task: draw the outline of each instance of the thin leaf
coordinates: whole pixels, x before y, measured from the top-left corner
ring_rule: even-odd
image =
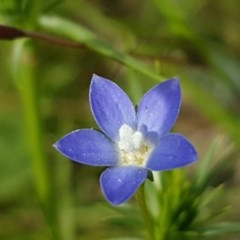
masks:
[[[195,181],[194,187],[199,193],[203,191],[205,189],[207,181],[208,181],[210,169],[210,166],[215,154],[216,154],[216,149],[219,143],[219,141],[215,141],[210,147],[205,155],[201,161],[197,170],[196,169],[195,178],[194,176],[196,183]]]
[[[198,230],[198,231],[203,233],[204,236],[214,236],[226,234],[235,233],[240,233],[240,223],[230,222],[222,222],[212,225],[208,225],[207,227],[203,227],[199,229]]]
[[[40,18],[39,25],[40,23],[41,27],[52,32],[71,39],[85,45],[88,48],[102,55],[115,60],[145,75],[158,81],[161,81],[165,78],[156,74],[136,59],[127,54],[122,53],[114,49],[111,45],[100,39],[92,32],[79,24],[74,23],[70,21],[59,17],[54,17],[44,16]]]

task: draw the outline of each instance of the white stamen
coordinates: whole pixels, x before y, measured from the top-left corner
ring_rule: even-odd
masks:
[[[121,150],[128,151],[132,151],[137,149],[140,148],[141,145],[143,140],[143,136],[141,132],[138,131],[134,132],[134,130],[129,126],[125,124],[120,128],[119,132],[120,140],[118,143],[118,145]]]
[[[151,145],[145,141],[143,134],[139,131],[134,131],[129,125],[125,124],[123,124],[120,129],[119,131],[119,135],[120,139],[118,143],[118,146],[120,151],[121,165],[131,165],[144,166],[152,149]]]

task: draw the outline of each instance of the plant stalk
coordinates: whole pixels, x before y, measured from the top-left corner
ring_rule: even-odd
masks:
[[[141,212],[142,216],[143,219],[148,232],[148,239],[151,240],[156,240],[155,236],[155,232],[154,223],[153,219],[148,209],[148,207],[145,198],[145,188],[144,184],[142,185],[141,185],[136,194],[136,198]]]

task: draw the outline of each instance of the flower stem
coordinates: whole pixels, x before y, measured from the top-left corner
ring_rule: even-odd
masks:
[[[54,192],[50,177],[49,167],[47,161],[44,150],[43,134],[41,120],[39,101],[40,98],[38,94],[35,70],[36,65],[35,64],[34,49],[30,41],[25,39],[23,40],[18,40],[14,43],[12,65],[11,64],[13,77],[20,90],[25,116],[26,136],[27,136],[29,151],[32,167],[35,187],[37,196],[45,214],[46,219],[50,225],[52,235],[51,239],[61,240],[59,233],[58,212],[58,205],[54,200]]]
[[[155,236],[154,223],[151,215],[148,209],[148,207],[145,198],[145,189],[144,185],[145,184],[141,185],[136,194],[137,201],[142,215],[144,221],[147,229],[148,231],[149,240],[155,240]]]
[[[19,87],[21,95],[24,110],[26,126],[26,134],[29,148],[29,152],[31,156],[32,164],[35,180],[35,185],[37,190],[37,194],[39,199],[42,203],[47,201],[49,192],[49,185],[48,180],[49,176],[44,153],[43,149],[42,132],[42,128],[40,119],[39,104],[39,97],[37,93],[36,81],[35,76],[35,62],[33,50],[29,40],[19,40],[14,43],[13,59],[12,68],[13,77],[15,81]]]

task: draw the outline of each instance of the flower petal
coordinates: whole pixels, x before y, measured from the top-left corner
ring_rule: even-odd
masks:
[[[173,126],[178,116],[180,108],[181,98],[181,93],[180,86],[178,78],[174,78],[157,85],[148,91],[143,97],[139,105],[138,110],[137,117],[138,125],[138,129],[144,132],[153,133],[157,133],[159,137],[167,133]]]
[[[164,136],[164,137],[160,139],[159,143],[153,151],[146,166],[149,169],[154,171],[167,170],[182,167],[191,163],[197,160],[198,156],[198,155],[195,149],[191,143],[183,136],[179,134],[168,134]]]
[[[136,191],[140,185],[144,182],[147,177],[147,169],[137,167],[133,166],[126,166],[120,167],[122,166],[118,167],[112,167],[105,170],[102,174],[100,178],[100,181],[101,187],[105,196],[110,203],[114,205],[118,205],[128,200]]]
[[[127,124],[133,128],[135,123],[136,115],[134,107],[131,101],[125,92],[117,85],[113,82],[93,74],[90,90],[90,102],[92,111],[96,121],[101,129],[105,132],[108,137],[113,140],[118,140],[118,132],[120,128],[123,124]]]
[[[77,162],[89,165],[98,166],[112,166],[118,163],[118,154],[115,148],[115,146],[106,136],[99,132],[95,130],[89,129],[83,129],[81,130],[77,130],[70,133],[66,135],[53,145],[57,150],[67,157]]]

